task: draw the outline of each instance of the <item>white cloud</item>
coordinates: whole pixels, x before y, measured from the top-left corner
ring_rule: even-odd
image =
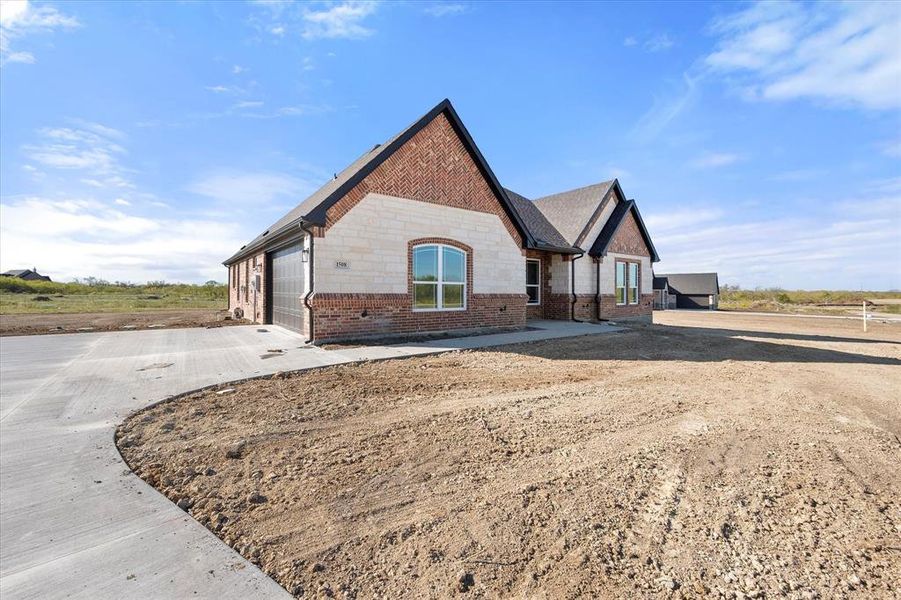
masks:
[[[248,69],[242,66],[238,65],[234,65],[232,68],[232,74],[237,75],[247,71]]]
[[[237,109],[257,108],[262,107],[265,103],[262,101],[241,101],[236,103],[232,108]]]
[[[635,37],[631,36],[627,36],[623,41],[623,45],[629,47],[637,45],[637,41]]]
[[[716,51],[706,57],[705,63],[715,72],[737,75],[745,97],[768,100],[814,99],[837,105],[861,107],[869,109],[895,109],[901,107],[901,44],[898,40],[901,29],[901,4],[889,2],[881,3],[854,2],[844,3],[793,3],[759,2],[746,9],[719,19],[713,23],[712,30],[719,38]]]
[[[252,205],[268,205],[280,198],[289,199],[295,204],[314,190],[316,186],[310,181],[286,174],[273,172],[242,172],[225,171],[211,174],[196,181],[187,186],[188,191],[216,200],[226,206],[245,207]]]
[[[901,158],[901,139],[896,139],[883,142],[880,146],[882,153],[890,157],[897,158]]]
[[[832,204],[825,216],[804,215],[796,217],[748,221],[737,223],[727,221],[727,214],[711,209],[681,210],[671,213],[648,213],[646,222],[663,261],[654,267],[657,273],[692,271],[718,271],[721,283],[739,284],[746,288],[775,286],[791,289],[864,289],[883,290],[901,287],[901,195],[863,197]]]
[[[461,3],[443,2],[430,2],[423,10],[425,13],[435,17],[442,17],[462,14],[467,11],[467,6]]]
[[[709,153],[699,157],[692,161],[691,165],[696,168],[713,168],[727,166],[740,161],[743,157],[737,154],[731,153]]]
[[[23,200],[0,202],[0,268],[7,269],[26,264],[37,264],[58,281],[76,277],[95,276],[110,280],[135,281],[161,280],[202,282],[211,279],[222,279],[224,270],[220,263],[245,241],[246,235],[235,221],[157,219],[130,215],[92,200],[56,200],[39,197],[30,197]]]
[[[315,70],[315,62],[313,58],[308,56],[303,58],[302,63],[302,70],[306,71]]]
[[[205,89],[214,93],[219,94],[236,94],[244,92],[242,89],[235,86],[216,85],[214,86],[205,86]]]
[[[320,10],[305,10],[303,17],[305,23],[302,35],[305,39],[334,38],[343,38],[356,39],[368,37],[374,32],[361,23],[376,11],[378,2],[354,1],[345,1]]]
[[[117,198],[114,200],[114,204],[121,206],[131,206],[131,203],[127,200],[123,198]]]
[[[48,33],[58,29],[71,29],[79,26],[79,22],[73,17],[62,14],[54,8],[47,6],[36,7],[27,0],[0,0],[0,65],[11,63],[33,63],[37,60],[31,52],[14,50],[12,46],[13,42],[37,33]]]
[[[681,209],[666,213],[651,213],[644,220],[652,236],[680,230],[700,224],[718,220],[724,215],[723,211],[719,209],[697,207],[689,209]]]
[[[631,134],[640,141],[648,141],[654,138],[659,134],[673,121],[695,102],[698,96],[698,78],[690,76],[688,73],[684,73],[681,81],[671,90],[661,96],[656,96],[650,109],[640,117]]]
[[[131,187],[131,183],[121,175],[126,171],[119,163],[120,158],[126,152],[119,142],[125,137],[122,132],[99,124],[83,121],[75,121],[79,127],[46,127],[39,130],[38,134],[40,139],[39,143],[24,145],[23,150],[30,160],[49,168],[65,170],[81,170],[93,175],[82,182],[95,187]]]
[[[644,43],[644,48],[649,52],[658,52],[670,49],[674,46],[674,42],[667,33],[664,33],[653,36]]]

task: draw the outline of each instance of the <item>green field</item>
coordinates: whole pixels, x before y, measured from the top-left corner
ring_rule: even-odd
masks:
[[[835,314],[853,310],[860,311],[864,299],[884,299],[901,300],[901,292],[835,291],[826,290],[814,291],[791,291],[779,289],[768,289],[746,290],[733,286],[720,286],[719,309],[724,310],[799,313]],[[882,313],[901,314],[901,304],[874,306],[870,310]]]
[[[143,285],[96,283],[89,284],[79,283],[33,282],[4,276],[0,281],[0,314],[82,313],[97,312],[130,312],[173,309],[227,309],[227,286],[223,284],[194,285],[153,282]]]

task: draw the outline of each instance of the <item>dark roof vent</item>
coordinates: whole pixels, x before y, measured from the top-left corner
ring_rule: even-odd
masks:
[[[371,148],[370,153],[374,151],[380,147],[382,145],[379,143],[377,143]]]
[[[267,236],[270,231],[271,230],[266,230],[262,235],[263,236]]]

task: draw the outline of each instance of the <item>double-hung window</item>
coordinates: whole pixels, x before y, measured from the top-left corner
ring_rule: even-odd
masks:
[[[413,310],[466,310],[466,253],[456,248],[440,244],[430,244],[413,247]]]
[[[638,304],[639,300],[639,276],[638,272],[639,264],[631,262],[616,262],[615,267],[616,271],[615,276],[615,282],[616,286],[615,293],[617,305]]]
[[[629,304],[638,304],[638,282],[639,284],[638,270],[639,264],[630,262],[628,265],[628,283],[627,287]]]
[[[540,305],[540,260],[536,259],[526,259],[526,291],[528,298],[527,305]]]

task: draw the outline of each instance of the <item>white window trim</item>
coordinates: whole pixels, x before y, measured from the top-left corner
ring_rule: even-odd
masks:
[[[432,243],[426,243],[413,246],[410,258],[415,263],[415,253],[418,248],[438,247],[437,281],[416,281],[415,276],[415,268],[411,270],[413,274],[413,293],[411,299],[413,303],[413,312],[457,312],[467,310],[467,297],[468,253],[460,248],[448,244]],[[463,254],[463,282],[443,282],[443,256],[444,248],[449,248]],[[436,286],[436,298],[437,306],[433,308],[416,308],[415,303],[415,284],[430,284]],[[443,307],[444,299],[443,288],[444,284],[461,285],[463,286],[462,294],[463,306],[447,308]]]
[[[527,267],[529,262],[533,262],[538,264],[538,284],[529,284],[527,278],[526,283],[526,289],[528,290],[529,287],[533,287],[537,288],[537,302],[532,302],[527,300],[527,306],[540,306],[541,304],[542,271],[541,270],[541,259],[532,259],[530,258],[526,260]]]
[[[629,305],[638,305],[640,302],[640,283],[641,279],[640,274],[640,263],[632,262],[627,262],[626,283],[626,299]],[[636,275],[635,280],[635,301],[633,302],[629,299],[630,281],[629,273],[634,266]]]
[[[615,306],[626,306],[628,302],[628,262],[620,260],[614,261],[614,286]],[[618,292],[619,287],[616,280],[618,267],[620,264],[624,265],[624,282],[623,289],[625,290],[623,303],[619,301]]]

